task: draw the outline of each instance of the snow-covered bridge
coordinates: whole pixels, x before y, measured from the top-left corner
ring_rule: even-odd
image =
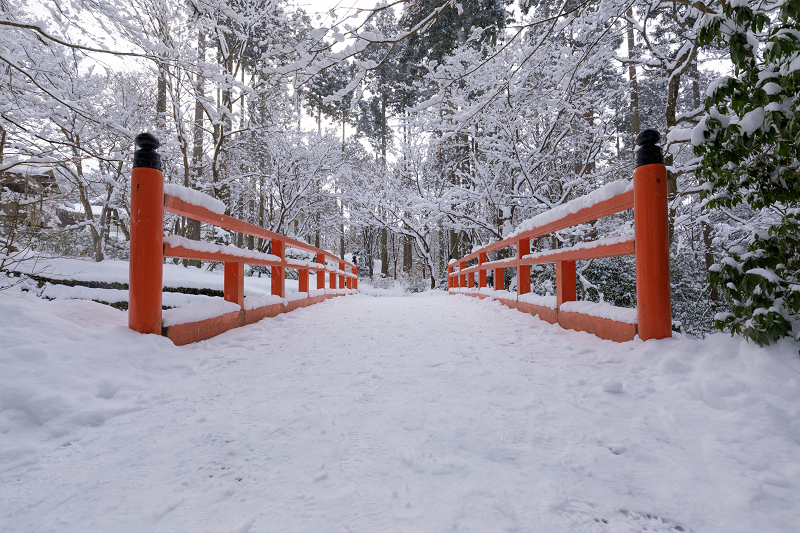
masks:
[[[664,162],[639,165],[633,184],[612,184],[534,219],[518,234],[477,249],[449,266],[448,289],[407,297],[358,295],[358,266],[323,250],[229,217],[218,201],[193,191],[163,184],[153,137],[143,137],[134,163],[130,275],[111,272],[120,262],[103,262],[101,275],[127,289],[107,289],[99,298],[86,287],[44,286],[39,299],[27,292],[0,295],[0,531],[104,531],[373,532],[390,531],[675,532],[790,532],[800,523],[796,495],[800,487],[800,368],[797,343],[786,341],[762,350],[721,334],[702,341],[670,337]],[[575,260],[636,253],[638,308],[606,314],[575,300]],[[532,253],[531,238],[633,207],[636,234]],[[271,242],[270,254],[162,235],[164,210]],[[181,279],[177,287],[190,288],[197,271],[163,263],[164,256],[225,263],[224,276],[204,273],[225,297],[163,293],[163,281]],[[557,295],[549,298],[531,294],[529,266],[540,262],[556,262]],[[244,263],[271,268],[270,280],[249,278],[245,299]],[[90,301],[62,297],[130,302],[128,313]],[[517,270],[518,292],[505,290],[504,268]],[[517,256],[488,261],[488,252],[512,247]],[[308,253],[303,258],[286,257],[287,246]],[[624,341],[616,343],[548,321]],[[494,270],[494,287],[487,287],[487,271]],[[286,281],[288,269],[296,271],[298,280]]]
[[[458,260],[452,258],[446,269],[448,291],[486,298],[489,269],[493,271],[492,293],[507,305],[571,329],[593,333],[602,338],[624,342],[638,337],[644,340],[669,338],[672,334],[666,168],[658,131],[647,129],[637,136],[636,166],[632,181],[617,180],[523,222],[513,233],[498,241],[478,246]],[[163,334],[179,345],[205,339],[225,331],[320,302],[331,297],[357,293],[359,266],[320,248],[227,215],[225,203],[188,187],[164,183],[157,139],[150,133],[137,135],[131,182],[131,222],[128,324],[139,333]],[[635,254],[636,274],[636,309],[619,309],[607,305],[576,301],[576,261]],[[224,263],[224,301],[209,305],[172,309],[162,314],[164,258]],[[573,246],[537,251],[530,246],[534,239],[553,237],[553,233],[632,209],[635,233],[577,243]],[[177,235],[163,236],[165,211],[260,240],[259,250],[214,244]],[[270,268],[271,292],[267,297],[245,297],[245,264]],[[531,264],[554,263],[556,275],[556,296],[542,296],[531,291]],[[506,270],[513,270],[516,290],[513,294],[505,290]],[[297,291],[287,291],[287,271],[297,272]],[[300,259],[286,256],[289,247],[304,255]],[[489,252],[498,257],[489,262]],[[314,275],[316,290],[309,282]]]
[[[419,296],[335,298],[180,348],[162,336],[140,334],[128,329],[126,313],[93,302],[70,300],[47,302],[24,294],[0,296],[0,526],[3,531],[250,531],[422,531],[626,532],[631,531],[790,532],[800,521],[796,495],[800,485],[800,371],[796,344],[785,343],[766,351],[720,334],[703,341],[678,338],[617,343],[561,328],[494,302],[432,291]]]

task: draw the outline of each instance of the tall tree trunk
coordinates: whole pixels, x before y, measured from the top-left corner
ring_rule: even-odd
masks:
[[[691,66],[696,60],[696,46],[686,50],[682,56],[675,58],[675,68],[669,74],[669,78],[666,108],[665,113],[667,132],[677,126],[677,108],[682,75],[687,68],[691,72]],[[667,169],[667,190],[669,206],[669,244],[673,242],[675,230],[674,225],[676,210],[674,206],[677,193],[677,180],[678,174],[672,170],[674,157],[670,151],[666,151],[664,158]]]
[[[380,237],[381,241],[381,251],[380,249],[381,257],[381,271],[382,277],[388,276],[388,269],[389,265],[388,254],[388,231],[385,227],[381,229],[381,233]]]
[[[459,253],[458,238],[458,232],[453,229],[449,229],[449,240],[450,242],[449,247],[450,253],[448,259],[457,259],[461,257],[461,254]]]
[[[636,68],[632,63],[629,67],[630,98],[631,118],[631,130],[632,136],[631,143],[635,151],[635,138],[638,134],[640,130],[639,97],[639,92]],[[634,48],[635,46],[633,24],[629,20],[627,27],[627,38],[628,58],[632,60],[634,57]],[[628,18],[633,18],[633,10],[629,9],[627,13]]]
[[[403,270],[406,274],[410,274],[412,270],[413,266],[413,244],[411,236],[407,235],[403,235]]]
[[[157,90],[156,113],[156,125],[158,130],[163,132],[166,127],[165,122],[167,104],[167,73],[166,68],[163,64],[159,64],[158,69]]]
[[[204,79],[201,73],[198,73],[196,78],[195,87],[195,97],[193,131],[192,168],[192,182],[185,185],[194,188],[198,186],[202,181],[203,163],[203,116],[204,110],[202,100],[204,96]],[[187,219],[187,237],[194,240],[200,240],[201,236],[201,222],[193,219]],[[198,57],[203,61],[205,57],[206,47],[205,34],[201,31],[198,31]],[[201,260],[188,260],[187,265],[201,268]]]
[[[387,166],[387,100],[386,88],[384,87],[381,93],[381,157],[384,168],[388,167]]]
[[[371,279],[374,277],[374,261],[372,241],[372,228],[366,227],[363,230],[364,239],[363,239],[365,247],[366,257],[369,278]]]
[[[701,228],[704,251],[704,260],[707,277],[714,262],[713,249],[713,229],[706,219],[709,213],[707,206],[701,206],[701,213],[702,217]],[[702,103],[700,92],[699,79],[699,74],[696,59],[693,63],[691,72],[692,78],[692,87],[693,105],[694,109],[698,109]],[[716,285],[710,286],[710,298],[713,302],[719,300],[719,291]],[[704,184],[701,180],[700,185]]]
[[[340,209],[340,218],[341,222],[340,223],[340,256],[344,261],[345,251],[345,228],[343,220],[344,220],[344,207],[341,201],[339,205]]]
[[[664,161],[667,168],[667,194],[669,209],[669,228],[668,233],[670,246],[674,239],[675,228],[674,224],[676,213],[674,206],[674,200],[677,194],[677,173],[672,170],[674,161],[674,155],[668,150],[664,155]],[[667,131],[676,126],[677,124],[676,112],[679,94],[681,75],[678,71],[672,73],[668,87],[667,103],[665,116],[666,120]]]
[[[4,159],[4,151],[6,140],[6,132],[5,128],[1,125],[0,126],[0,164],[2,164]]]

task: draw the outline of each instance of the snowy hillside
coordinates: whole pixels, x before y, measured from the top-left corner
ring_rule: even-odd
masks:
[[[162,337],[136,334],[125,327],[126,313],[94,302],[39,299],[28,293],[5,291],[0,294],[0,525],[2,532],[199,531],[275,532],[379,531],[672,532],[793,532],[800,523],[800,360],[797,344],[785,341],[765,350],[718,333],[703,341],[681,339],[617,344],[560,328],[492,302],[434,292],[406,298],[340,297],[179,349]]]

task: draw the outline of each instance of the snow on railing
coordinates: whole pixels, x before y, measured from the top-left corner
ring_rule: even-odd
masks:
[[[448,266],[448,286],[451,293],[479,297],[492,297],[510,307],[534,314],[551,323],[557,323],[566,328],[589,332],[606,339],[622,342],[633,339],[637,334],[644,340],[671,337],[671,314],[668,245],[668,224],[666,174],[662,150],[657,144],[661,136],[654,130],[644,130],[637,138],[636,166],[632,182],[617,181],[521,223],[517,230],[501,241],[474,248],[471,253],[457,260],[451,260]],[[576,301],[576,261],[635,254],[637,309],[615,307],[604,303]],[[634,234],[581,243],[571,247],[531,253],[529,240],[632,208],[634,209]],[[542,263],[556,263],[556,296],[541,296],[531,292],[530,265]],[[504,268],[516,268],[517,293],[506,291],[504,285]],[[517,252],[513,258],[488,261],[488,252],[515,246]],[[487,273],[494,269],[494,288],[487,287]],[[476,259],[478,264],[466,266]]]
[[[139,148],[135,153],[131,184],[131,216],[129,310],[129,327],[139,332],[161,334],[180,345],[198,341],[259,320],[320,302],[327,298],[357,292],[357,265],[343,260],[324,250],[225,215],[225,204],[201,192],[172,184],[164,184],[160,157],[156,151],[160,144],[151,134],[139,134],[135,141]],[[162,275],[164,257],[224,262],[224,302],[162,311]],[[272,253],[267,253],[197,241],[174,235],[163,237],[164,212],[168,212],[269,241]],[[271,267],[271,296],[244,297],[244,267],[245,263]],[[298,269],[298,292],[287,294],[285,284],[286,268]],[[316,254],[315,261],[289,259],[285,253],[287,247]],[[316,289],[309,287],[309,271],[316,272]]]

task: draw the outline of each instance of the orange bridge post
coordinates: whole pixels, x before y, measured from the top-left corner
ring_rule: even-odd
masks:
[[[161,334],[163,263],[163,225],[164,183],[160,156],[156,151],[160,144],[151,133],[140,133],[134,141],[139,149],[135,151],[131,179],[131,202],[128,323],[130,328],[141,333],[150,333]]]
[[[638,324],[638,334],[642,340],[667,338],[671,336],[671,306],[669,257],[667,177],[662,148],[656,144],[660,141],[659,132],[649,129],[641,132],[637,137],[636,167],[633,173],[636,280]]]

